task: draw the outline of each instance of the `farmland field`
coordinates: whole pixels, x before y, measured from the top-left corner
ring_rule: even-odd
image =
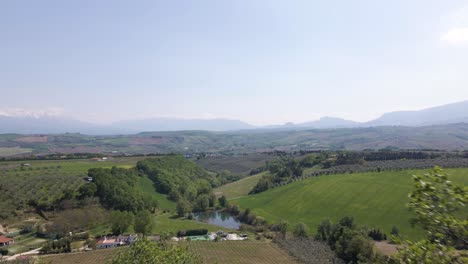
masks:
[[[264,264],[280,264],[297,263],[283,251],[273,243],[269,242],[243,241],[225,241],[217,243],[213,242],[209,242],[197,241],[188,243],[188,249],[201,256],[204,263],[248,264],[253,263]],[[47,263],[56,264],[82,263],[85,264],[100,264],[110,260],[115,253],[121,249],[104,249],[90,252],[53,255],[42,257]]]
[[[113,158],[103,161],[81,160],[42,160],[20,161],[4,161],[0,162],[0,217],[10,215],[12,211],[22,208],[26,208],[31,200],[46,204],[52,201],[62,194],[65,189],[75,190],[85,183],[84,178],[87,174],[88,169],[98,167],[112,168],[112,166],[123,167],[133,167],[140,160],[145,157],[126,157],[124,158]]]
[[[307,224],[310,229],[314,231],[322,220],[328,218],[335,221],[345,216],[353,216],[358,224],[382,229],[388,234],[393,226],[397,227],[403,235],[410,239],[417,239],[422,237],[421,230],[412,228],[409,221],[413,215],[406,207],[408,193],[412,191],[412,175],[425,173],[428,170],[406,170],[408,171],[332,175],[309,178],[303,181],[299,181],[258,194],[231,200],[230,202],[239,205],[243,208],[251,208],[258,216],[262,216],[270,222],[277,222],[281,220],[285,220],[292,224],[300,222]],[[464,186],[468,185],[468,169],[449,169],[445,170],[453,182]],[[468,211],[462,212],[468,217]]]
[[[283,251],[275,244],[271,242],[243,241],[234,241],[208,242],[198,241],[189,243],[189,249],[200,255],[205,263],[247,264],[251,263],[254,264],[273,264],[277,263],[279,264],[296,263],[287,253]]]
[[[0,147],[0,157],[14,156],[14,155],[30,153],[32,152],[32,149],[27,148],[13,147]]]
[[[113,258],[111,257],[120,249],[100,249],[102,250],[97,250],[89,252],[77,253],[62,254],[52,255],[42,257],[40,258],[46,262],[44,263],[57,264],[69,264],[73,263],[88,264],[100,264],[105,263]]]
[[[247,195],[252,188],[256,185],[259,180],[265,173],[261,173],[259,174],[247,177],[244,178],[239,180],[219,187],[214,190],[216,195],[224,195],[229,199],[235,198]]]
[[[254,154],[249,154],[234,156],[228,156],[208,157],[202,158],[196,161],[198,164],[208,170],[213,171],[219,172],[227,170],[234,174],[239,175],[248,175],[251,170],[259,167],[264,166],[266,161],[270,161],[278,157],[273,154],[256,153]]]

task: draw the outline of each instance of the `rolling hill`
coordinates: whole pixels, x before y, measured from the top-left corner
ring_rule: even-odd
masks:
[[[323,129],[369,127],[392,126],[426,126],[462,123],[468,123],[468,100],[460,102],[414,111],[402,111],[386,113],[379,118],[366,122],[357,122],[335,117],[323,117],[318,120],[296,124],[290,123],[283,125],[255,126],[239,120],[218,118],[214,119],[191,119],[169,118],[155,118],[124,120],[105,125],[94,124],[62,116],[7,116],[0,114],[0,133],[36,134],[81,133],[89,135],[112,135],[137,133],[147,131],[175,131],[192,130],[215,131],[233,131],[248,130],[250,134],[257,130],[261,132],[289,131],[309,129]]]
[[[407,170],[409,171],[333,175],[311,178],[280,187],[258,194],[246,196],[236,199],[230,200],[231,203],[239,205],[243,208],[251,208],[254,213],[265,218],[270,222],[277,222],[284,219],[291,224],[302,222],[308,225],[311,230],[315,231],[319,223],[326,218],[336,221],[345,216],[353,216],[358,224],[379,228],[388,234],[393,226],[399,228],[401,234],[411,239],[417,239],[422,237],[422,231],[412,228],[409,221],[413,214],[405,206],[408,201],[407,195],[412,191],[412,175],[425,173],[423,171]],[[468,185],[468,169],[447,169],[451,179],[456,183],[463,185]],[[468,216],[468,212],[463,213]]]
[[[363,124],[366,126],[421,126],[436,125],[468,122],[468,100],[465,101],[429,108],[417,111],[402,111],[387,113],[377,119]]]
[[[62,153],[114,153],[137,154],[160,153],[184,153],[215,152],[236,154],[240,153],[267,152],[278,150],[284,151],[338,149],[354,150],[390,148],[399,149],[431,149],[454,150],[468,150],[468,123],[420,127],[379,127],[357,128],[322,129],[282,130],[248,130],[229,132],[187,131],[165,132],[148,132],[130,135],[100,136],[93,136],[78,134],[56,134],[40,135],[0,134],[0,147],[3,153],[26,153],[39,154]]]

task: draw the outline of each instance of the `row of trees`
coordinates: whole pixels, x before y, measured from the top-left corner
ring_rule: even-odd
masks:
[[[303,173],[303,167],[300,162],[292,158],[282,158],[271,162],[267,162],[265,167],[269,172],[269,174],[263,176],[250,192],[249,194],[253,194],[257,193],[262,192],[271,188],[275,185],[278,185],[283,183],[290,182],[294,179],[301,177]]]

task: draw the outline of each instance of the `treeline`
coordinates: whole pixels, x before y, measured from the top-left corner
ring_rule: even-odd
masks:
[[[93,168],[88,171],[88,175],[92,178],[92,182],[84,185],[79,190],[79,198],[83,199],[94,196],[98,197],[102,205],[107,208],[115,210],[137,212],[141,210],[150,210],[158,206],[158,202],[152,196],[139,192],[136,187],[137,182],[139,177],[135,169],[126,169],[114,167],[112,169],[98,168]]]
[[[167,156],[163,157],[146,159],[137,163],[137,168],[141,174],[145,174],[152,180],[157,191],[167,195],[170,200],[177,202],[177,211],[180,216],[184,216],[194,211],[203,211],[210,207],[214,206],[216,202],[216,197],[213,192],[213,187],[219,186],[222,181],[216,177],[220,174],[210,174],[194,162],[186,159],[181,156]]]
[[[293,181],[293,179],[301,177],[303,173],[303,165],[295,159],[291,158],[280,158],[282,159],[272,161],[270,162],[266,162],[265,169],[271,173],[263,176],[249,194],[253,194],[257,193],[262,192],[271,188],[275,185],[279,185]]]
[[[352,173],[379,172],[386,171],[398,171],[412,169],[427,169],[432,168],[437,165],[446,168],[455,168],[468,167],[468,158],[460,154],[440,155],[438,158],[436,154],[423,152],[402,152],[401,155],[396,152],[385,151],[368,153],[370,158],[370,162],[364,159],[366,152],[321,152],[308,155],[301,159],[294,159],[290,157],[271,162],[267,162],[265,166],[256,170],[256,172],[268,170],[270,173],[263,176],[249,194],[254,194],[291,183],[296,181],[305,179],[309,177],[315,177],[325,175]],[[290,171],[291,163],[297,172],[307,168],[316,168],[313,172],[298,176],[294,174],[290,177],[281,177],[283,171]],[[387,157],[387,160],[372,160],[372,157],[379,159]],[[413,159],[405,159],[411,157]],[[276,168],[280,165],[280,169]]]

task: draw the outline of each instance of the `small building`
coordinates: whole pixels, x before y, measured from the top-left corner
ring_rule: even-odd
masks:
[[[14,239],[12,238],[7,237],[2,235],[0,235],[0,246],[4,246],[13,245],[14,243]]]
[[[112,238],[104,237],[97,241],[96,248],[98,249],[113,248],[124,245],[125,243],[122,242],[117,240],[118,239],[114,237]]]
[[[131,244],[137,240],[137,236],[136,234],[132,234],[127,236],[120,235],[117,237],[104,237],[98,240],[96,247],[98,249],[113,248],[126,245],[130,245]]]

